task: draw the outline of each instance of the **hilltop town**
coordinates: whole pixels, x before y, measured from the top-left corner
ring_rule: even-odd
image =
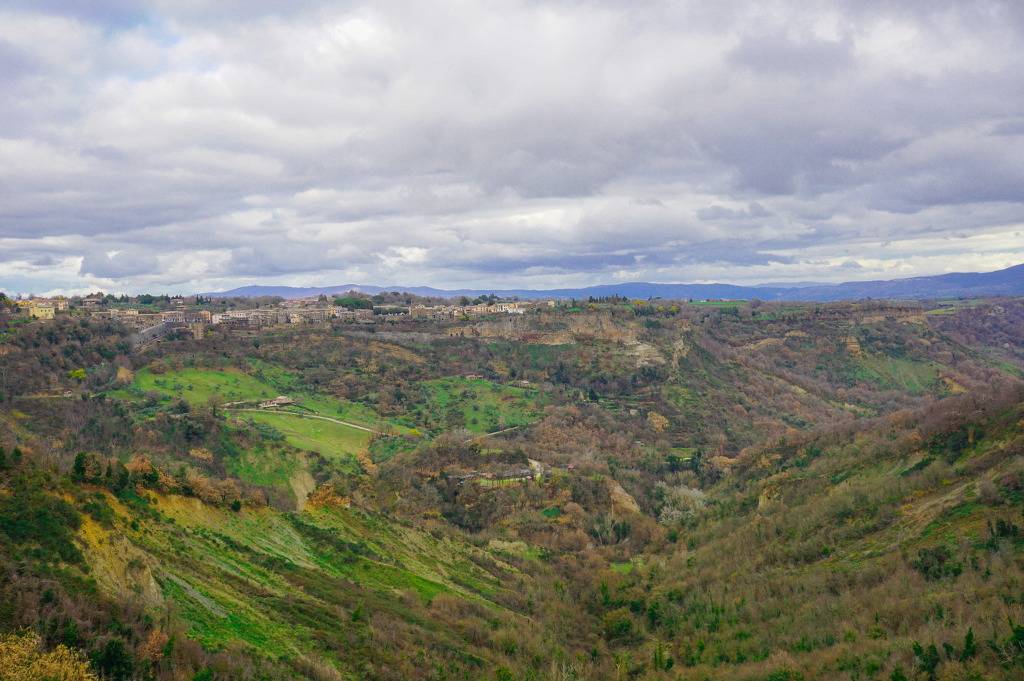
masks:
[[[252,329],[288,324],[322,324],[334,320],[358,324],[379,321],[394,322],[402,320],[464,320],[495,315],[521,315],[534,308],[555,306],[554,300],[524,302],[484,296],[474,300],[464,299],[456,303],[439,302],[410,295],[367,296],[351,292],[332,299],[323,296],[286,300],[276,299],[213,299],[200,296],[155,296],[119,297],[97,293],[81,296],[30,297],[11,300],[0,299],[15,315],[27,320],[51,320],[60,315],[102,317],[118,320],[134,331],[132,338],[135,345],[143,345],[175,333],[186,332],[199,340],[209,327]]]

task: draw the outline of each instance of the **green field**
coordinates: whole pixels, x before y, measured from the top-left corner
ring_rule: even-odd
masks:
[[[338,399],[330,396],[303,392],[298,389],[295,376],[283,369],[261,362],[254,369],[254,375],[235,369],[189,368],[158,373],[146,367],[136,374],[131,388],[114,391],[113,396],[129,399],[137,398],[143,393],[158,393],[170,398],[181,398],[193,406],[206,405],[212,396],[217,396],[224,402],[258,401],[284,394],[294,399],[301,409],[321,415],[348,421],[374,429],[383,430],[390,427],[399,432],[403,431],[402,427],[382,421],[372,409],[362,404]]]
[[[260,412],[244,411],[235,414],[240,419],[269,425],[284,435],[287,442],[298,449],[317,452],[329,460],[341,465],[352,472],[358,472],[359,468],[354,458],[355,454],[368,448],[371,433],[340,424],[286,413]]]
[[[247,483],[269,487],[287,488],[296,474],[305,469],[304,456],[298,453],[280,450],[242,451],[238,456],[226,458],[225,465],[228,473]]]
[[[857,378],[870,381],[884,387],[903,389],[913,394],[922,394],[935,388],[938,378],[938,368],[932,363],[882,355],[866,355],[859,359]]]
[[[423,423],[429,430],[439,430],[463,428],[476,433],[494,432],[503,428],[528,424],[537,419],[543,402],[538,390],[495,383],[484,379],[460,377],[447,377],[421,383],[422,399],[413,407],[413,416],[418,423]]]
[[[666,402],[674,407],[681,412],[691,411],[699,406],[699,399],[691,389],[674,383],[667,383],[662,386],[661,391],[662,397]]]
[[[211,397],[216,396],[224,403],[241,402],[255,402],[287,393],[297,404],[282,411],[292,414],[313,414],[350,422],[367,428],[407,435],[412,429],[381,419],[369,406],[328,396],[297,391],[295,376],[284,369],[260,362],[253,365],[254,374],[248,374],[236,369],[189,368],[158,373],[146,368],[137,372],[131,387],[112,392],[112,396],[136,401],[149,392],[163,395],[164,399],[181,398],[193,407],[208,404]],[[337,452],[350,454],[367,446],[370,433],[338,424],[279,413],[260,414],[245,412],[245,418],[272,425],[285,435],[289,442],[298,448],[319,452],[330,459]]]
[[[267,399],[274,397],[278,394],[272,386],[236,369],[217,370],[213,369],[188,368],[164,373],[155,373],[147,368],[139,371],[134,378],[134,386],[144,392],[156,392],[172,397],[179,397],[194,406],[206,404],[212,396],[217,396],[226,402]]]
[[[373,429],[383,431],[390,427],[401,433],[406,429],[384,421],[371,408],[356,402],[346,401],[323,395],[312,395],[307,393],[292,395],[299,405],[320,415],[347,421]]]

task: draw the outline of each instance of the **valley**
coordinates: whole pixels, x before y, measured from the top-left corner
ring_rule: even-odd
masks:
[[[1024,300],[1003,298],[959,303],[699,303],[609,297],[463,319],[414,318],[212,329],[201,338],[178,334],[136,349],[118,319],[72,316],[4,327],[0,413],[0,613],[3,634],[35,630],[44,646],[76,649],[98,679],[707,679],[773,681],[805,679],[1013,679],[1024,670]]]

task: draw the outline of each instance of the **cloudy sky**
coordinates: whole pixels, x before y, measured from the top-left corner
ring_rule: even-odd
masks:
[[[1014,0],[597,1],[275,2],[268,0],[0,0],[0,288],[11,292],[216,290],[249,283],[316,285],[347,283],[536,288],[634,280],[760,282],[886,278],[1005,267],[1024,261],[1024,3]]]

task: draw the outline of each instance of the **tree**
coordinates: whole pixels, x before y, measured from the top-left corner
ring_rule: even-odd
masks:
[[[603,619],[602,625],[605,638],[609,640],[630,638],[633,633],[633,620],[629,610],[623,607],[612,611],[606,614]]]
[[[336,306],[344,307],[350,309],[373,309],[373,303],[370,299],[358,296],[350,295],[337,297],[333,301]]]
[[[927,580],[938,580],[948,576],[957,577],[962,571],[962,565],[956,561],[948,548],[942,544],[935,547],[920,549],[917,558],[912,563],[912,567],[922,573]]]
[[[973,658],[976,654],[977,650],[973,628],[969,628],[965,638],[964,645],[959,658],[961,662],[965,662]]]
[[[114,638],[107,641],[104,645],[93,657],[95,666],[103,672],[106,677],[119,680],[131,678],[134,666],[132,656],[121,639]]]
[[[218,393],[212,393],[207,400],[207,405],[211,417],[218,418],[220,413],[221,408],[225,402],[223,396]]]
[[[0,660],[4,661],[0,669],[0,681],[37,681],[41,679],[58,679],[62,681],[98,681],[98,677],[90,670],[88,663],[79,652],[60,644],[49,652],[43,652],[41,638],[34,632],[18,633],[0,636]]]
[[[647,419],[648,423],[655,432],[661,433],[668,427],[669,421],[666,417],[656,412],[653,411],[648,414]]]
[[[913,650],[918,669],[926,675],[930,679],[934,680],[936,677],[936,670],[941,660],[938,650],[935,644],[930,644],[925,648],[915,641],[913,644]]]
[[[75,480],[82,481],[85,479],[87,468],[87,455],[83,452],[79,452],[75,457],[72,469],[72,475]]]

